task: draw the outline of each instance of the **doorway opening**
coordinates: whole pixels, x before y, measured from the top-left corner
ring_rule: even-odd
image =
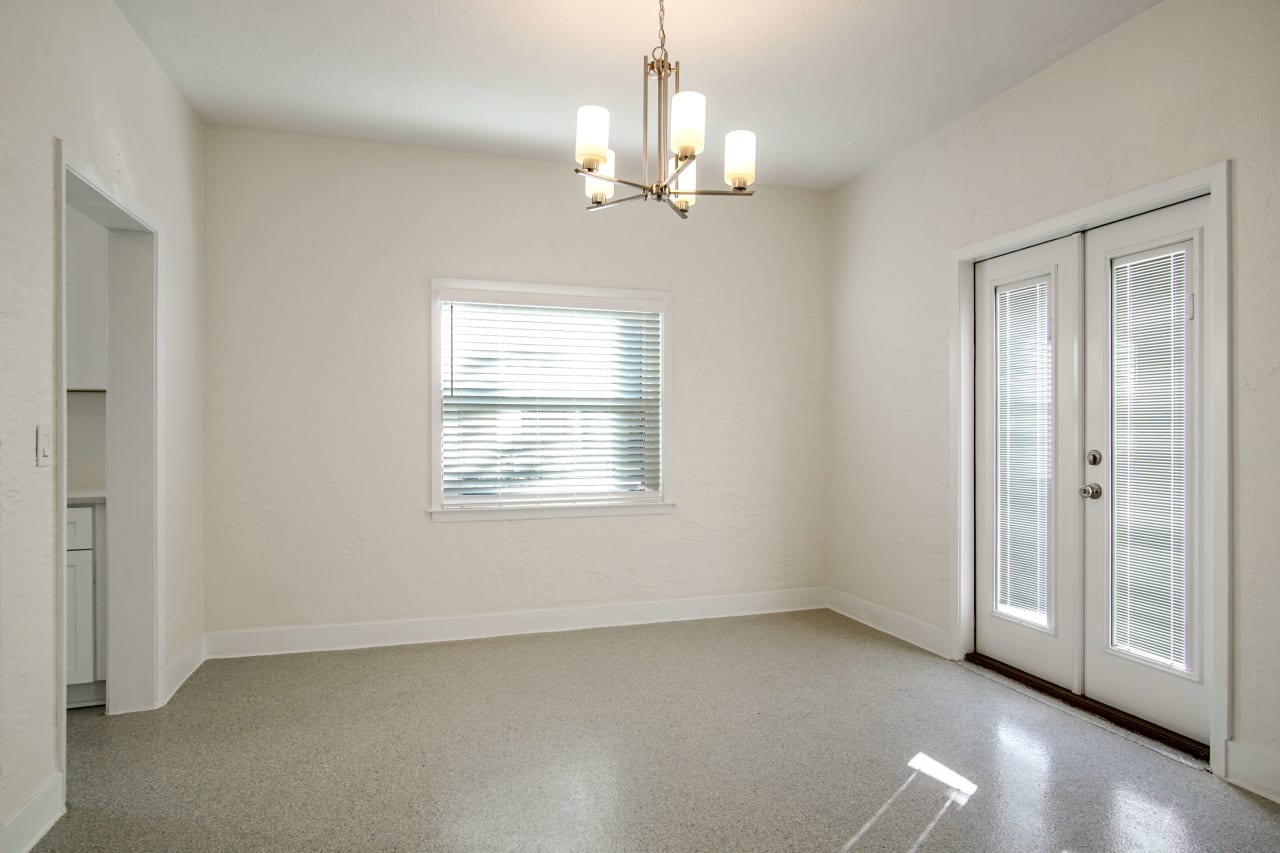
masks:
[[[1179,749],[1207,742],[1210,767],[1223,775],[1229,736],[1230,429],[1229,360],[1228,167],[1217,165],[957,252],[956,327],[952,343],[955,524],[952,629],[955,657],[1004,662],[1003,672],[1124,725],[1150,720],[1184,736]]]
[[[56,627],[59,649],[57,683],[64,686],[64,707],[104,706],[108,715],[156,707],[159,695],[159,615],[157,445],[157,233],[147,215],[93,178],[91,169],[73,160],[59,143],[57,150],[58,205],[57,236],[55,397],[59,410],[56,448],[58,537],[61,568],[57,586],[64,604]],[[60,738],[65,751],[65,719]]]

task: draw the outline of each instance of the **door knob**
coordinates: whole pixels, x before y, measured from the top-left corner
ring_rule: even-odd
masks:
[[[1089,499],[1097,499],[1101,497],[1102,489],[1100,485],[1096,483],[1091,483],[1083,485],[1079,488],[1079,493],[1081,497]]]

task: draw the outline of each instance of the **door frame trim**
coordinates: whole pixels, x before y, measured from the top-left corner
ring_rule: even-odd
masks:
[[[1232,531],[1231,368],[1230,160],[1223,162],[995,237],[967,245],[951,253],[956,277],[952,290],[950,352],[951,461],[948,478],[951,491],[951,553],[949,634],[952,658],[961,659],[974,650],[975,485],[975,304],[974,267],[978,262],[1208,194],[1211,206],[1204,234],[1204,275],[1200,304],[1195,307],[1203,322],[1201,410],[1203,414],[1202,465],[1217,476],[1206,476],[1201,553],[1205,576],[1205,668],[1210,691],[1210,767],[1216,775],[1226,776],[1226,746],[1231,734],[1231,632]]]
[[[160,448],[159,308],[160,242],[164,222],[141,204],[125,188],[105,179],[90,161],[83,158],[62,139],[54,137],[54,337],[55,465],[55,492],[56,606],[54,618],[57,743],[60,771],[66,768],[65,592],[65,519],[67,498],[66,347],[66,275],[68,184],[72,177],[93,191],[120,222],[109,229],[150,235],[148,279],[137,288],[140,298],[129,306],[146,311],[145,338],[140,345],[148,350],[147,371],[130,378],[137,394],[147,402],[144,410],[124,423],[127,427],[144,427],[151,435],[145,446],[134,447],[126,459],[150,469],[135,482],[113,488],[110,505],[130,505],[149,529],[136,542],[137,565],[112,561],[113,580],[107,580],[107,714],[153,709],[161,704],[160,681],[164,658],[162,623],[164,595],[160,522],[162,463]]]

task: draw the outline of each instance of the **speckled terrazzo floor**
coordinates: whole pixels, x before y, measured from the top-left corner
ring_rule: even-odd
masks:
[[[1280,850],[1280,808],[1087,720],[829,612],[807,612],[416,646],[206,662],[164,709],[114,718],[89,709],[69,713],[68,812],[37,849],[135,851],[510,850],[905,851]],[[948,785],[907,765],[921,751],[977,785],[963,806]]]

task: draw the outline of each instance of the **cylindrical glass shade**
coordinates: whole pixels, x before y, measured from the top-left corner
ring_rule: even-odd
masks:
[[[671,152],[683,156],[698,155],[705,149],[706,97],[697,91],[687,90],[676,93],[671,101]]]
[[[608,152],[609,120],[608,110],[599,106],[588,105],[579,108],[577,116],[577,128],[575,158],[585,168],[593,170],[600,167],[607,158]]]
[[[589,176],[585,176],[585,195],[596,205],[613,198],[616,185],[612,182]],[[615,152],[610,148],[604,161],[598,169],[599,174],[609,177],[615,177]]]
[[[725,138],[724,173],[725,183],[736,189],[743,189],[755,182],[756,172],[756,137],[753,132],[746,130],[736,130],[728,133]]]
[[[696,176],[696,161],[687,164],[682,172],[677,176],[674,188],[673,200],[684,210],[696,204],[697,197],[693,195],[680,195],[681,192],[687,192],[695,190],[697,185]],[[674,173],[679,163],[673,157],[670,161],[670,172]]]

